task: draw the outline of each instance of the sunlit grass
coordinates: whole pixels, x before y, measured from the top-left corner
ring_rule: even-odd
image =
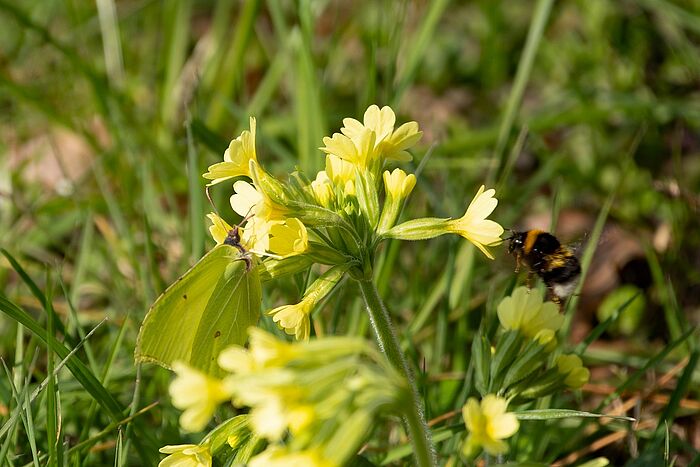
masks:
[[[199,441],[177,429],[179,413],[166,398],[170,372],[147,365],[134,367],[134,342],[146,310],[160,292],[214,244],[206,238],[204,214],[210,211],[200,176],[255,115],[260,123],[258,152],[275,175],[300,167],[310,173],[322,165],[321,138],[373,103],[393,105],[402,120],[418,120],[426,135],[410,166],[413,172],[425,157],[406,218],[426,216],[459,217],[478,186],[488,180],[498,186],[499,205],[493,217],[507,228],[556,226],[565,241],[582,241],[588,284],[570,301],[567,316],[571,350],[578,349],[594,377],[577,397],[552,397],[550,406],[612,411],[620,403],[640,421],[625,438],[629,425],[590,419],[583,425],[522,423],[532,447],[518,445],[512,456],[549,463],[607,456],[615,466],[639,456],[653,465],[669,451],[683,465],[699,454],[690,437],[698,410],[697,338],[700,231],[698,223],[700,95],[700,4],[659,0],[636,2],[352,2],[134,2],[0,1],[0,245],[9,253],[1,258],[0,345],[7,372],[0,382],[0,457],[13,465],[45,465],[48,458],[78,465],[153,465],[162,445]],[[504,248],[496,249],[496,262],[476,261],[472,245],[446,237],[429,243],[386,243],[376,273],[379,290],[398,324],[403,345],[417,373],[442,460],[455,452],[465,429],[456,410],[472,395],[471,342],[480,324],[490,333],[496,328],[495,305],[519,283]],[[649,306],[635,335],[619,336],[595,319],[597,303],[623,280],[618,272],[632,256],[642,258],[650,277],[641,289]],[[315,317],[313,333],[372,335],[354,290],[339,290]],[[384,426],[369,444],[367,457],[377,463],[408,456],[400,426],[393,426],[395,445],[387,446]],[[265,306],[297,301],[307,277],[298,277],[295,284],[281,282],[263,298]],[[634,239],[628,257],[606,248],[621,231]],[[213,202],[222,212],[228,204],[228,190],[212,190]],[[592,287],[590,280],[608,273],[607,287]],[[614,439],[591,453],[586,448],[612,434]],[[269,319],[261,325],[279,333]]]

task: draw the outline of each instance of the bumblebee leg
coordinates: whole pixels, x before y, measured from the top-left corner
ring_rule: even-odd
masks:
[[[558,305],[560,312],[563,311],[564,305],[563,301],[562,300],[559,296],[554,293],[553,289],[548,287],[547,292],[547,299]]]
[[[517,253],[515,256],[516,262],[515,273],[518,273],[520,269],[521,263],[521,259],[522,257],[520,253]]]
[[[534,284],[534,279],[535,273],[531,270],[529,270],[527,276],[526,281],[526,285],[528,289],[532,289]]]

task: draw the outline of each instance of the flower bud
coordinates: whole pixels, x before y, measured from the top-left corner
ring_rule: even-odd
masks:
[[[380,234],[385,232],[393,227],[401,210],[404,201],[411,192],[416,183],[416,177],[412,174],[407,174],[402,170],[397,168],[393,172],[385,171],[383,177],[386,196],[379,224],[378,231]]]

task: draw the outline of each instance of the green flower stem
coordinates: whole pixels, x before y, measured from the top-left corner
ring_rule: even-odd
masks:
[[[423,467],[436,465],[435,451],[433,446],[429,429],[425,420],[423,404],[420,398],[416,383],[405,356],[401,350],[391,319],[373,281],[365,278],[358,281],[373,328],[380,348],[394,367],[398,369],[406,379],[410,388],[411,403],[404,413],[404,417],[414,449],[414,453],[418,466]]]

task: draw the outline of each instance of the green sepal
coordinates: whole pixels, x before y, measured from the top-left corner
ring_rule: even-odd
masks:
[[[201,444],[209,443],[211,452],[213,456],[219,462],[213,465],[246,465],[252,456],[260,452],[265,443],[263,439],[252,432],[249,426],[249,415],[239,415],[225,421],[209,433],[203,440]]]
[[[523,339],[522,335],[517,331],[507,331],[501,335],[497,345],[495,353],[491,361],[491,366],[490,370],[491,376],[491,381],[489,387],[489,392],[495,392],[500,390],[505,372],[511,365],[517,357],[520,351],[522,345]]]
[[[556,368],[552,368],[539,375],[533,374],[513,387],[508,392],[509,397],[515,396],[512,402],[514,404],[546,396],[553,393],[558,390],[564,388],[563,379]]]
[[[210,444],[210,450],[214,455],[220,448],[226,444],[230,436],[235,435],[245,435],[251,433],[248,426],[249,418],[249,414],[243,414],[231,418],[225,421],[209,432],[204,438],[200,444]]]
[[[307,253],[302,255],[297,255],[281,259],[271,258],[267,258],[259,264],[259,270],[260,280],[264,282],[281,277],[298,273],[307,269],[315,262]]]
[[[355,174],[355,185],[356,195],[360,210],[366,218],[371,230],[375,230],[379,221],[379,205],[378,194],[376,189],[376,185],[369,172],[362,172],[356,169]]]
[[[419,218],[402,223],[393,227],[387,231],[381,234],[381,238],[392,238],[402,240],[409,240],[413,241],[430,239],[444,234],[451,233],[448,229],[450,218]]]
[[[530,375],[546,363],[545,355],[547,354],[545,347],[540,344],[534,339],[528,343],[523,351],[508,369],[502,384],[502,388],[507,388],[512,385],[516,384]]]

